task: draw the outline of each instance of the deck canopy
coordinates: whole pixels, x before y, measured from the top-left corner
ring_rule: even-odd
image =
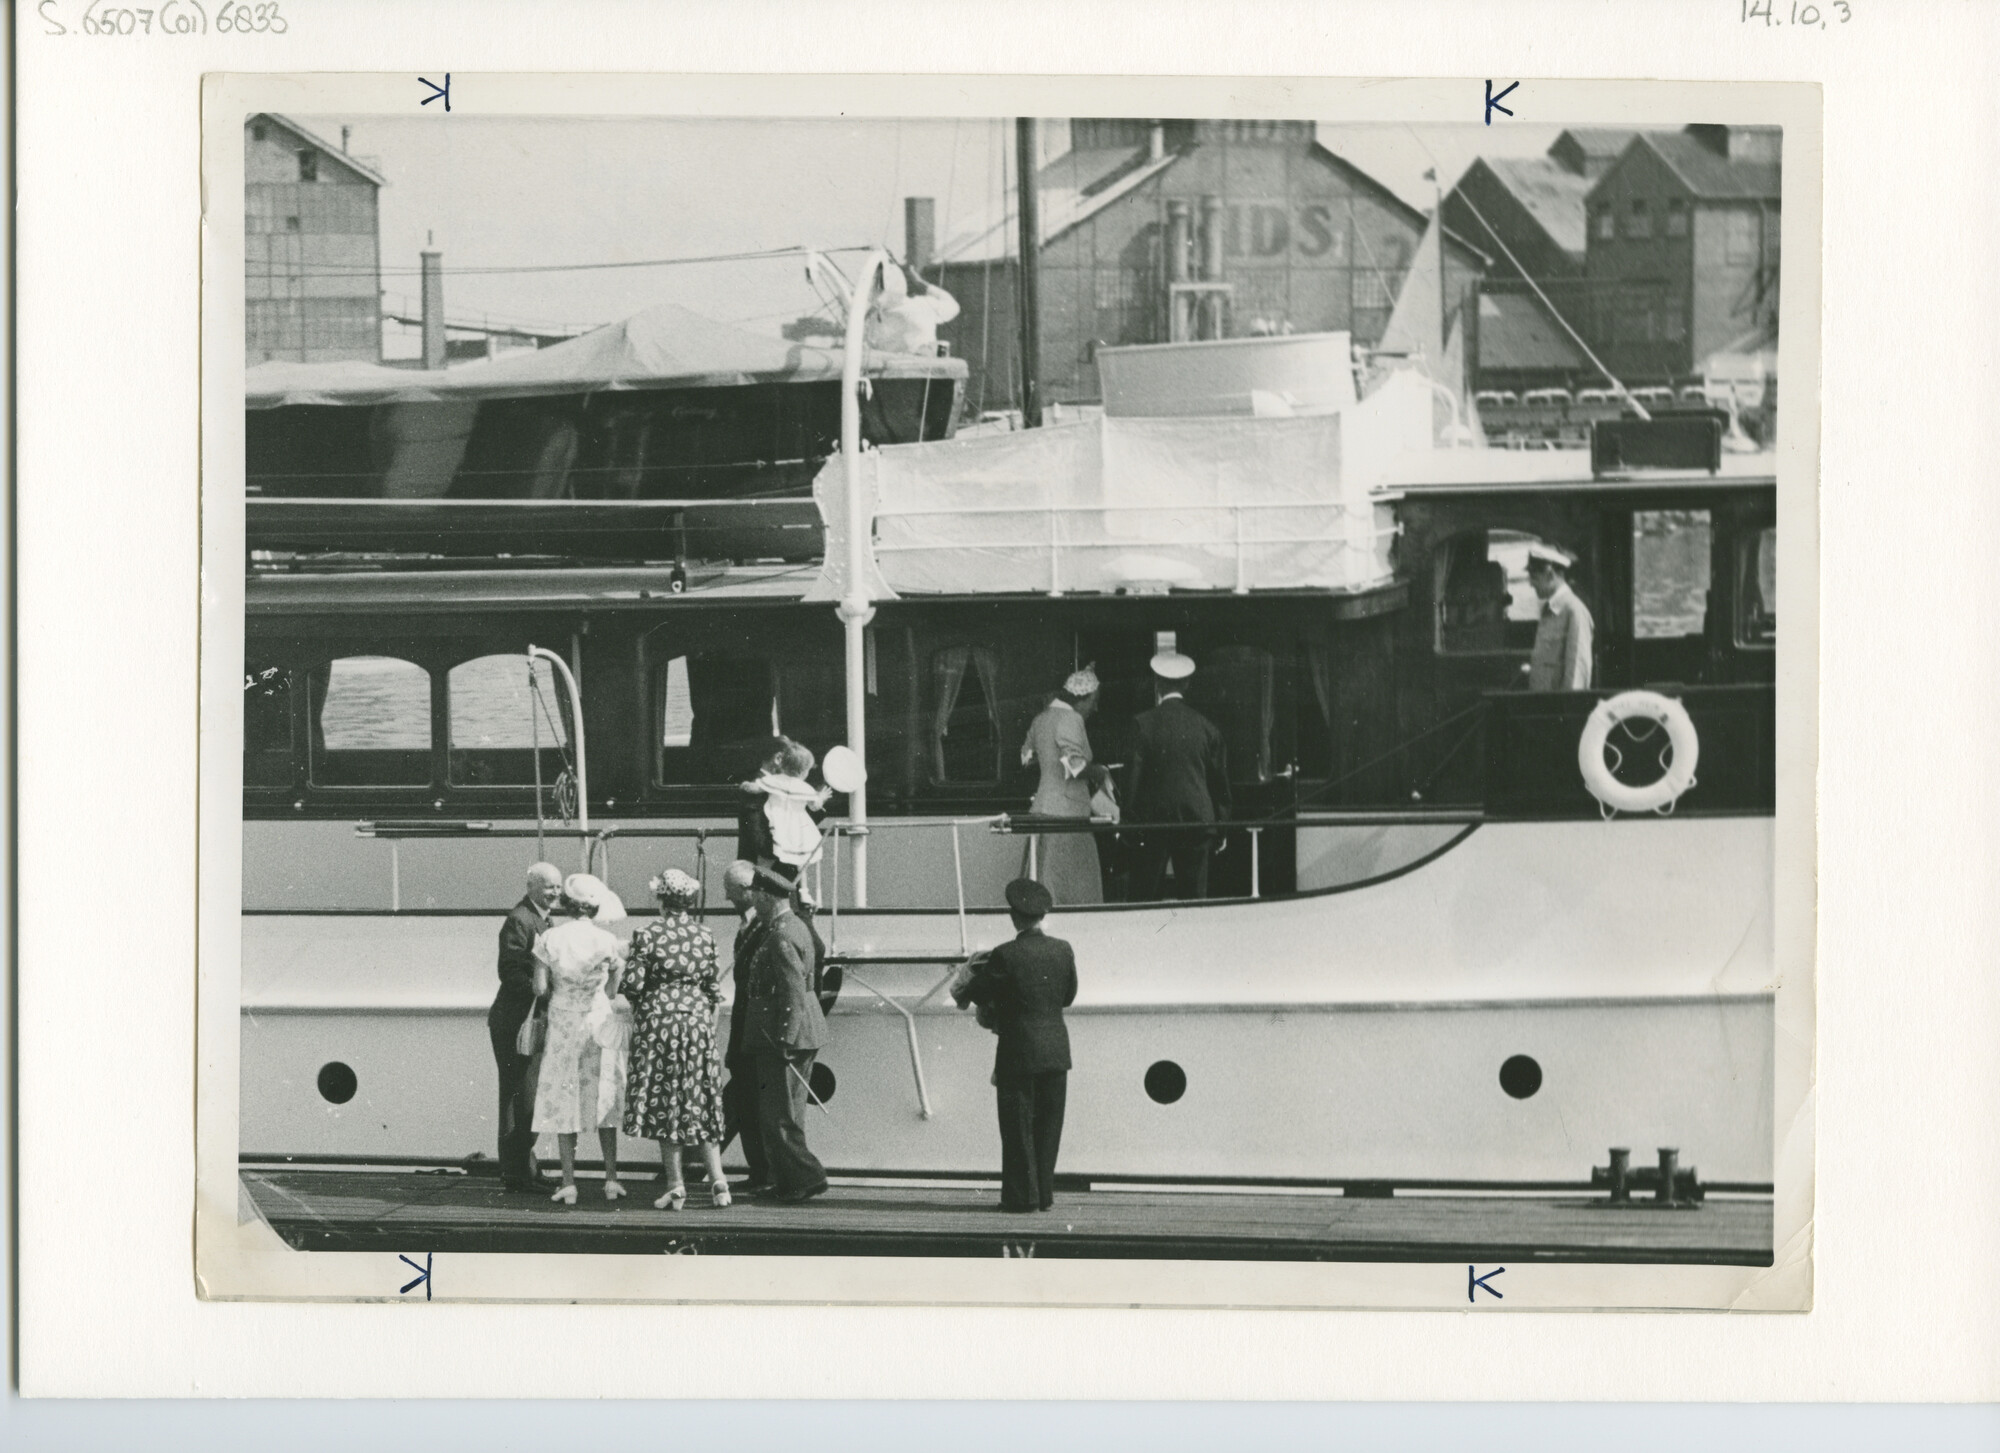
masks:
[[[291,405],[368,406],[389,403],[430,403],[636,390],[839,381],[842,363],[840,350],[790,342],[712,320],[675,304],[661,304],[554,346],[440,370],[407,369],[351,362],[315,364],[269,362],[246,370],[246,405],[253,410]],[[871,352],[863,364],[869,378],[963,380],[967,367],[961,359]]]

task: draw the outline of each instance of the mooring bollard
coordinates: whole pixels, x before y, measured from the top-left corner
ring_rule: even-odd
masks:
[[[1657,1191],[1657,1202],[1663,1206],[1672,1206],[1675,1202],[1675,1184],[1678,1173],[1678,1148],[1660,1147],[1658,1151],[1659,1163],[1659,1185]]]
[[[1629,1148],[1613,1147],[1609,1151],[1610,1161],[1609,1170],[1610,1192],[1610,1202],[1614,1204],[1628,1204],[1631,1199],[1628,1181],[1630,1152]]]

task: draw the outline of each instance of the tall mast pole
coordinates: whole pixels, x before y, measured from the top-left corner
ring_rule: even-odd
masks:
[[[847,746],[866,764],[865,629],[874,616],[865,573],[872,520],[862,501],[860,404],[867,314],[888,263],[884,254],[877,250],[866,255],[848,301],[843,357],[840,421],[846,520],[846,584],[836,611],[844,627]],[[852,839],[851,893],[854,907],[868,907],[868,802],[865,781],[849,793],[849,834]]]
[[[1019,199],[1020,257],[1019,319],[1023,428],[1040,427],[1043,421],[1040,391],[1039,214],[1037,183],[1037,121],[1032,118],[1018,118],[1017,123],[1017,172]]]

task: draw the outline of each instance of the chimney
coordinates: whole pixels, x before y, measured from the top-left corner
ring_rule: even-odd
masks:
[[[429,369],[443,369],[446,363],[446,342],[441,255],[439,251],[425,250],[420,253],[421,263],[421,311],[424,368]]]
[[[1223,233],[1223,206],[1220,197],[1211,195],[1202,197],[1200,206],[1199,277],[1202,282],[1219,283],[1223,277],[1224,238]],[[1224,334],[1222,303],[1219,293],[1203,294],[1198,312],[1203,322],[1198,335],[1205,339],[1220,339]]]
[[[906,197],[905,202],[905,262],[909,268],[920,275],[926,272],[933,264],[935,251],[935,200],[928,197]]]
[[[1161,161],[1165,155],[1164,124],[1159,120],[1155,120],[1150,123],[1148,138],[1148,161],[1155,163]]]
[[[344,155],[348,152],[349,142],[351,127],[347,125],[343,125],[340,129],[341,139],[341,150]]]
[[[1186,342],[1192,334],[1193,301],[1191,295],[1173,292],[1173,285],[1189,282],[1189,259],[1191,240],[1191,218],[1189,204],[1182,200],[1170,200],[1167,205],[1168,228],[1166,262],[1170,316],[1169,341]]]

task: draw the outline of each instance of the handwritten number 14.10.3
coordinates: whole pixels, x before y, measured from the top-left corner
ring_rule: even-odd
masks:
[[[1830,18],[1815,4],[1790,3],[1789,12],[1774,13],[1774,0],[1740,0],[1740,18],[1744,24],[1760,18],[1767,27],[1789,25],[1826,29]],[[1837,13],[1837,23],[1846,25],[1852,18],[1851,7],[1843,0],[1831,0],[1827,10]]]

